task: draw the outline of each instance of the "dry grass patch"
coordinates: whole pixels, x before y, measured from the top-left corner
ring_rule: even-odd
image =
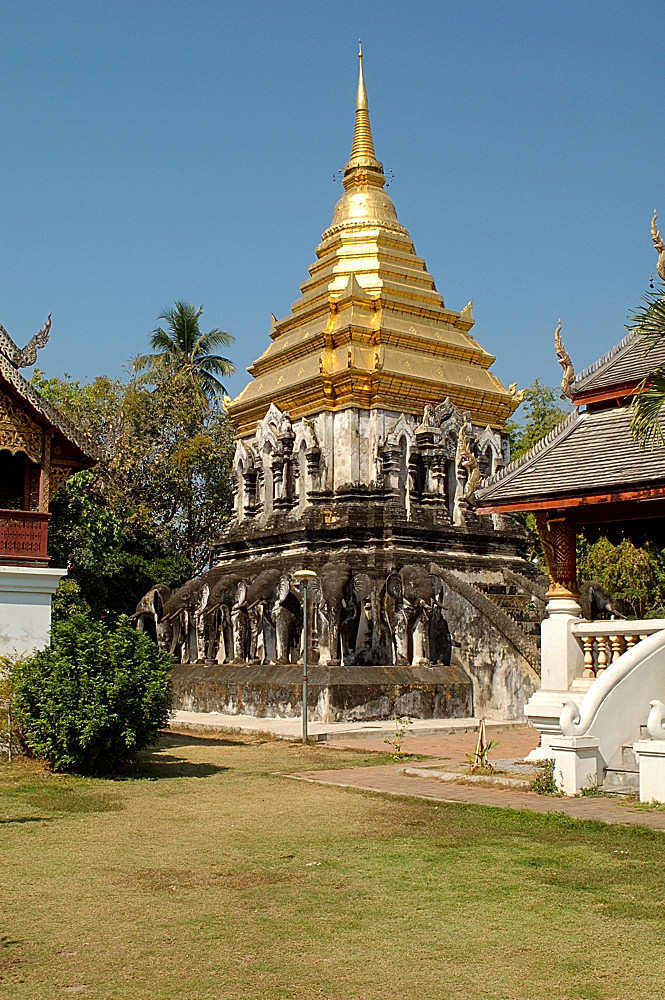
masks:
[[[103,781],[52,776],[24,761],[0,769],[0,819],[15,817],[0,827],[3,874],[1,889],[0,989],[14,1000],[39,1000],[73,992],[99,1000],[314,1000],[398,1000],[416,995],[420,1000],[542,1000],[651,1000],[660,994],[665,967],[662,874],[665,838],[650,830],[577,822],[567,818],[402,799],[285,779],[288,772],[381,762],[376,755],[241,736],[215,738],[170,734],[123,780]],[[64,808],[78,797],[91,808]]]

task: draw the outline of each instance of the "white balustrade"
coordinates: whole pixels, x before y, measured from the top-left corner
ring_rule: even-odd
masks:
[[[571,633],[578,641],[583,651],[584,659],[583,677],[591,679],[601,676],[609,664],[614,663],[622,655],[648,636],[665,629],[665,619],[652,619],[648,620],[616,620],[588,622],[577,622],[571,625]]]

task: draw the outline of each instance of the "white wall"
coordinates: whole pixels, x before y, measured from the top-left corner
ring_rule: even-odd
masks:
[[[47,646],[50,640],[51,612],[51,599],[61,578],[66,575],[66,570],[35,567],[0,566],[0,655],[19,656]]]

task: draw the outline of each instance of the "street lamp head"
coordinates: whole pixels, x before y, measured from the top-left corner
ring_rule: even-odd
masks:
[[[306,569],[302,569],[294,572],[293,576],[298,582],[307,583],[316,578],[318,576],[314,571]]]

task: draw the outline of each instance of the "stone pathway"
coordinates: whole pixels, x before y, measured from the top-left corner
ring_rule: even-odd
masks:
[[[490,806],[541,813],[562,813],[578,819],[597,820],[605,823],[639,825],[665,831],[665,810],[646,810],[637,808],[617,798],[602,797],[584,798],[567,798],[542,796],[533,792],[493,787],[488,785],[441,782],[435,778],[411,777],[404,773],[407,764],[397,764],[298,773],[287,777],[297,780],[399,796],[411,796],[441,802]]]

